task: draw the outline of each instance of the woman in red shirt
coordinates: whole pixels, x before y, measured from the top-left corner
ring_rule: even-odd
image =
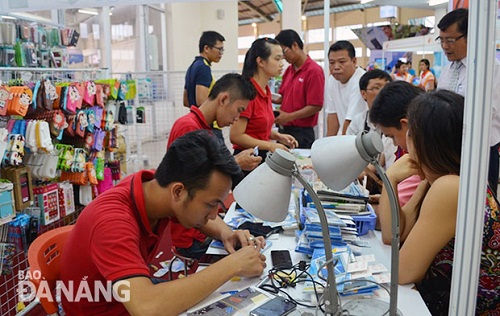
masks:
[[[230,139],[236,154],[248,148],[259,147],[259,155],[265,159],[267,151],[273,152],[278,148],[288,150],[288,148],[295,148],[298,144],[294,137],[290,135],[281,133],[272,129],[274,122],[274,117],[271,98],[271,92],[267,82],[272,78],[280,75],[283,67],[283,52],[278,41],[268,38],[261,38],[254,41],[251,47],[246,54],[242,74],[244,76],[250,78],[257,92],[255,99],[251,101],[245,111],[242,112],[239,119],[231,125],[230,132]]]

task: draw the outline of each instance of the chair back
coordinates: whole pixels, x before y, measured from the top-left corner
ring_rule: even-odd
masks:
[[[43,280],[51,291],[53,300],[50,300],[45,297],[39,297],[40,303],[47,314],[53,314],[58,312],[58,304],[55,299],[55,295],[56,281],[60,279],[60,267],[62,252],[68,236],[75,225],[70,225],[48,231],[39,236],[33,241],[28,250],[28,260],[30,268],[30,280],[38,292],[40,285],[40,281]],[[35,279],[34,276],[41,277]]]

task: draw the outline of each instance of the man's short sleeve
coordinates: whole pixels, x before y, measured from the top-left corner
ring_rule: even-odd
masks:
[[[325,113],[330,114],[337,113],[337,109],[336,108],[333,100],[334,80],[333,76],[329,75],[327,80],[326,82],[327,90],[326,88],[325,107]]]
[[[323,107],[324,103],[324,91],[325,81],[323,72],[321,68],[318,68],[309,78],[308,82],[306,98],[306,105],[313,105]]]
[[[106,280],[115,281],[128,277],[141,275],[149,277],[149,269],[140,252],[140,231],[136,223],[132,223],[132,219],[128,218],[118,219],[115,217],[112,221],[112,228],[109,223],[103,222],[96,225],[92,233],[91,240],[92,244],[89,252],[93,263]]]
[[[195,86],[197,85],[201,85],[210,88],[212,81],[212,76],[210,67],[206,65],[204,65],[200,67],[196,73],[195,82]]]

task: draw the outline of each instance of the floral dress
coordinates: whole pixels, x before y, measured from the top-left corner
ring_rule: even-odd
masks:
[[[476,305],[476,315],[500,316],[500,213],[498,203],[488,187],[486,199],[482,248],[479,278],[479,282]],[[441,250],[436,256],[430,266],[423,280],[419,283],[416,286],[432,315],[448,315],[450,295],[451,281],[455,238],[452,238]]]

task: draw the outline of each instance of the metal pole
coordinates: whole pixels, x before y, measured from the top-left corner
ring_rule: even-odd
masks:
[[[467,65],[467,79],[468,85],[466,93],[462,152],[459,196],[452,280],[449,315],[475,315],[475,310],[481,254],[487,177],[489,150],[489,142],[491,119],[492,87],[495,59],[494,35],[495,31],[495,21],[497,10],[497,0],[487,0],[483,1],[470,1],[469,18]]]

